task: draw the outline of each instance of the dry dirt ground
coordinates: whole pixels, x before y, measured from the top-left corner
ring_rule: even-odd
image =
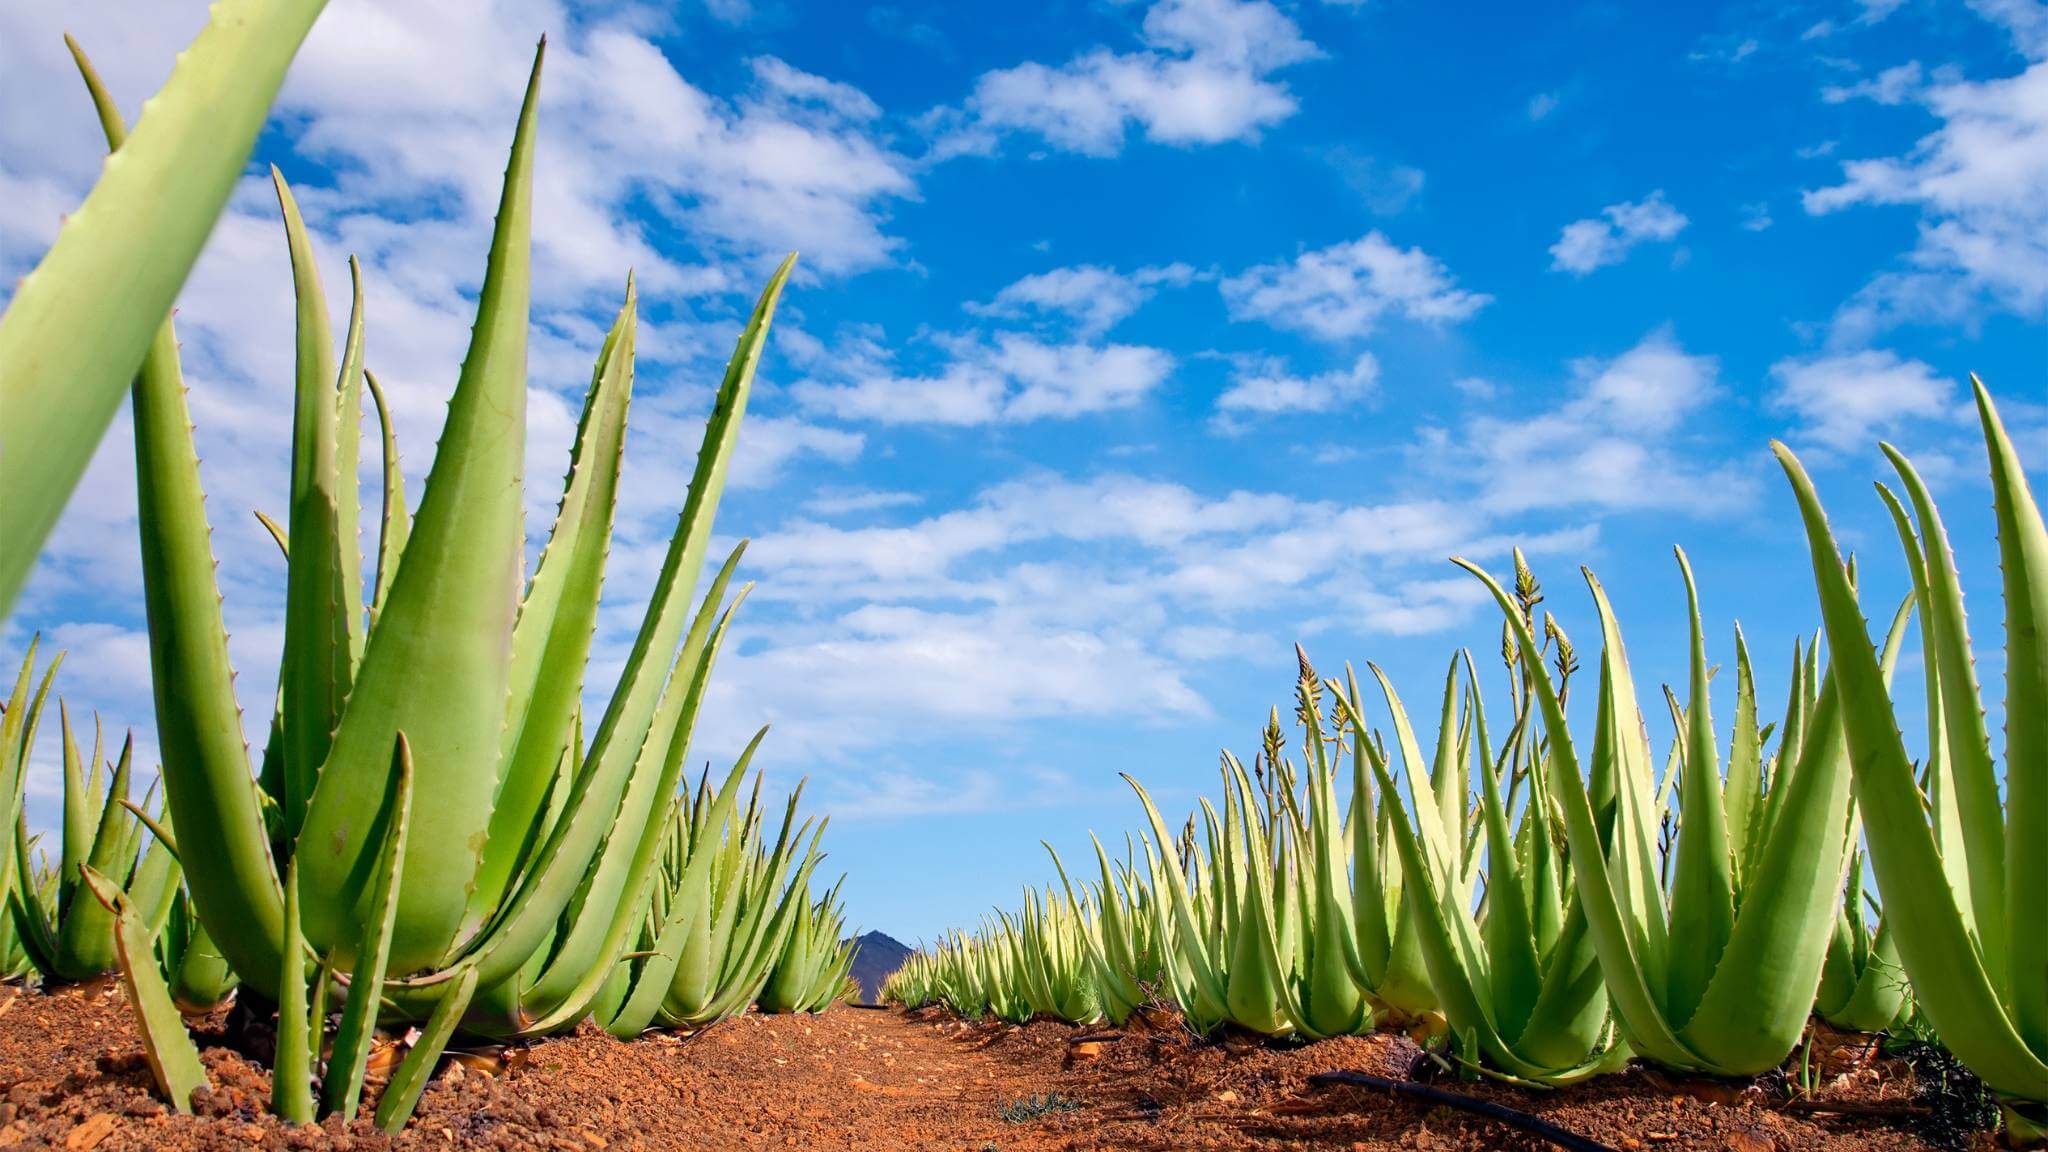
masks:
[[[1309,1075],[1342,1067],[1404,1079],[1417,1055],[1407,1039],[1377,1035],[1292,1048],[1246,1043],[1193,1043],[1173,1028],[1132,1029],[1095,1042],[1069,1026],[968,1024],[938,1014],[840,1008],[821,1016],[741,1017],[688,1037],[654,1035],[626,1044],[591,1030],[443,1069],[403,1137],[391,1140],[364,1122],[292,1130],[267,1115],[268,1073],[245,1057],[220,1018],[199,1025],[212,1084],[190,1117],[170,1114],[156,1098],[119,990],[104,986],[43,993],[0,986],[0,1148],[55,1148],[76,1152],[152,1149],[688,1149],[694,1152],[773,1148],[1025,1152],[1073,1149],[1333,1149],[1536,1150],[1553,1146],[1474,1116],[1365,1089],[1311,1086]],[[1926,1147],[1892,1116],[1787,1113],[1764,1089],[1674,1083],[1636,1072],[1567,1093],[1532,1093],[1495,1085],[1439,1081],[1439,1086],[1532,1113],[1616,1149],[1707,1149],[1741,1152],[1915,1152]],[[1868,1103],[1903,1096],[1906,1087],[1867,1067],[1830,1076],[1822,1098]],[[1018,1102],[1051,1097],[1053,1107],[1028,1117]]]

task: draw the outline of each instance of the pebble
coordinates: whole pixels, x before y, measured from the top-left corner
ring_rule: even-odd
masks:
[[[112,1113],[100,1112],[89,1117],[66,1136],[64,1146],[68,1152],[86,1152],[95,1147],[113,1131],[119,1121]]]

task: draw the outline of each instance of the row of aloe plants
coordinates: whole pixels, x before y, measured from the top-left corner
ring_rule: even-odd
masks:
[[[819,1011],[844,993],[849,962],[837,889],[812,897],[825,823],[798,819],[794,795],[773,832],[749,766],[760,735],[721,780],[685,787],[683,765],[717,654],[746,587],[731,587],[745,543],[731,552],[692,608],[758,359],[795,255],[778,268],[746,324],[718,391],[673,535],[629,656],[602,711],[586,718],[584,685],[611,538],[634,372],[638,304],[631,279],[586,391],[555,522],[531,576],[525,574],[524,470],[535,126],[544,46],[536,55],[513,138],[470,341],[417,509],[410,509],[385,394],[365,364],[366,297],[358,265],[339,349],[310,239],[288,184],[272,170],[295,284],[296,342],[289,503],[271,529],[286,557],[284,636],[275,703],[253,757],[239,709],[170,304],[246,159],[283,69],[322,4],[224,0],[132,137],[81,50],[71,45],[111,150],[104,175],[0,320],[0,377],[7,391],[6,550],[0,598],[11,605],[43,537],[125,386],[132,401],[141,556],[163,799],[131,802],[132,752],[102,781],[103,748],[84,758],[64,717],[65,806],[59,841],[38,855],[22,810],[23,785],[56,662],[38,678],[33,649],[4,712],[0,823],[13,837],[0,868],[8,907],[0,963],[59,981],[119,970],[160,1086],[181,1110],[206,1077],[178,1008],[207,1008],[234,992],[277,1023],[273,1108],[290,1122],[358,1113],[377,1029],[416,1023],[418,1036],[382,1094],[377,1123],[402,1127],[451,1036],[534,1037],[592,1018],[623,1037],[657,1026],[698,1027],[749,1007]],[[361,555],[358,471],[366,391],[379,423],[383,467],[375,552]]]
[[[1200,1032],[1224,1026],[1313,1039],[1437,1017],[1466,1066],[1530,1084],[1565,1085],[1641,1060],[1686,1073],[1747,1078],[1783,1065],[1816,1014],[1839,1027],[1873,1032],[1916,1018],[2005,1100],[2014,1132],[2033,1132],[2048,1101],[2048,614],[2048,537],[2017,454],[1981,381],[1973,384],[1990,461],[2006,606],[2005,764],[2001,773],[1991,750],[1955,563],[1939,511],[1914,466],[1887,445],[1904,497],[1881,484],[1912,583],[1877,643],[1807,473],[1788,449],[1776,447],[1803,514],[1823,611],[1821,635],[1794,648],[1789,699],[1776,723],[1763,722],[1745,637],[1733,636],[1733,724],[1717,727],[1709,649],[1690,566],[1678,555],[1690,621],[1686,685],[1652,706],[1638,689],[1606,591],[1585,572],[1600,630],[1597,667],[1587,672],[1518,552],[1511,586],[1460,560],[1503,612],[1504,708],[1466,651],[1447,670],[1430,748],[1389,676],[1369,664],[1386,727],[1379,728],[1355,674],[1323,680],[1302,656],[1294,705],[1301,740],[1291,749],[1275,712],[1250,768],[1225,752],[1221,792],[1176,831],[1134,779],[1145,822],[1120,861],[1096,845],[1096,873],[1077,884],[1057,858],[1059,885],[915,955],[889,986],[895,1000],[1011,1019],[1122,1020],[1151,997],[1178,1010]],[[1926,756],[1916,765],[1899,735],[1913,708],[1893,702],[1891,674],[1916,623],[1926,680]],[[1566,720],[1572,694],[1593,694],[1591,728]],[[1649,736],[1667,714],[1673,739],[1661,762]]]

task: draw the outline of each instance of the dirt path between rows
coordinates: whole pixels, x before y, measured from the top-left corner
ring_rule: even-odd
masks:
[[[428,1090],[413,1126],[396,1141],[361,1123],[292,1130],[267,1116],[268,1074],[229,1044],[219,1020],[202,1028],[201,1041],[214,1087],[197,1102],[200,1116],[173,1116],[156,1100],[118,989],[73,989],[51,995],[0,987],[0,1148],[57,1148],[69,1152],[126,1152],[138,1149],[687,1149],[699,1152],[773,1148],[1009,1152],[1094,1149],[1333,1149],[1534,1150],[1551,1146],[1467,1115],[1357,1089],[1312,1087],[1307,1077],[1338,1066],[1403,1078],[1416,1052],[1403,1037],[1352,1037],[1299,1048],[1193,1042],[1173,1031],[1130,1031],[1096,1043],[1074,1043],[1086,1033],[1059,1024],[969,1024],[931,1013],[837,1009],[821,1017],[748,1015],[688,1037],[655,1034],[627,1044],[589,1030],[447,1069]],[[1784,1115],[1756,1089],[1680,1087],[1636,1073],[1569,1093],[1532,1094],[1490,1085],[1446,1084],[1532,1112],[1619,1149],[1690,1149],[1744,1152],[1911,1152],[1929,1147],[1887,1120]],[[1904,1090],[1867,1069],[1841,1072],[1833,1090],[1864,1099]]]

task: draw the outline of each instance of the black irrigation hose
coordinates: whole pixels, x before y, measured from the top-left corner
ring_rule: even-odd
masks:
[[[1461,1110],[1494,1120],[1548,1141],[1571,1152],[1617,1152],[1609,1146],[1566,1130],[1530,1114],[1474,1097],[1446,1091],[1423,1084],[1386,1078],[1351,1070],[1337,1070],[1310,1076],[1309,1083],[1320,1085],[1337,1084],[1381,1089],[1399,1095]]]

